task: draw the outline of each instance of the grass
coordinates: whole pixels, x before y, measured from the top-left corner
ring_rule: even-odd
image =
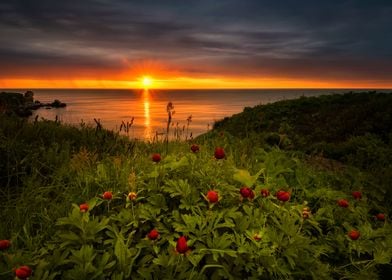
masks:
[[[392,229],[389,223],[390,208],[387,185],[390,175],[387,156],[390,151],[384,132],[345,137],[346,152],[347,159],[336,162],[324,157],[315,156],[307,149],[270,145],[266,139],[271,131],[252,132],[248,125],[245,133],[220,123],[215,130],[192,141],[200,146],[200,153],[190,152],[191,141],[161,141],[149,143],[129,139],[109,131],[87,127],[77,128],[50,121],[31,123],[18,119],[1,116],[0,121],[0,196],[1,202],[0,239],[12,239],[11,258],[0,256],[0,276],[12,277],[12,267],[24,264],[32,266],[35,279],[126,279],[130,275],[134,278],[220,279],[224,278],[275,279],[382,278],[391,260]],[[269,105],[268,110],[273,111],[273,105],[280,113],[276,116],[282,116],[281,105],[297,112],[301,107],[314,108],[309,103],[323,103],[327,98],[291,101]],[[175,242],[181,235],[187,235],[192,251],[187,255],[174,255]],[[207,203],[202,195],[211,189],[219,191],[220,201],[217,205]],[[257,194],[254,200],[240,199],[239,190],[245,184]],[[291,193],[290,202],[280,203],[274,195],[280,188]],[[148,242],[144,236],[154,227],[161,233],[158,242]],[[355,227],[362,232],[358,242],[349,240],[346,233]],[[227,157],[223,160],[215,160],[214,152],[215,147],[223,147]],[[351,206],[347,209],[338,208],[336,200],[341,198],[349,200]],[[110,203],[100,197],[104,191],[112,191],[115,197]],[[86,215],[80,213],[78,205],[89,201],[90,209]],[[309,207],[313,216],[307,220],[302,217],[302,207]],[[161,153],[163,162],[153,163],[150,156],[154,153]],[[384,212],[388,218],[385,222],[375,221],[373,216]],[[357,201],[351,197],[351,191],[363,192],[363,199]],[[265,200],[259,193],[265,187],[273,194]],[[126,198],[129,192],[136,192],[139,198],[134,202]],[[295,134],[286,133],[290,139],[305,136],[296,130]],[[263,242],[258,243],[253,240],[253,234],[261,234]],[[244,115],[251,114],[251,110],[246,108]],[[87,268],[86,257],[93,267]],[[332,145],[341,145],[341,142],[328,142]],[[238,115],[233,121],[240,123]],[[283,131],[278,132],[280,142]]]

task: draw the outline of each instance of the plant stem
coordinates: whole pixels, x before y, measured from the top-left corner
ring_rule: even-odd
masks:
[[[173,276],[172,280],[173,279],[175,279],[175,276],[178,268],[179,262],[179,261],[182,256],[180,255],[177,260],[176,265]]]
[[[135,221],[135,217],[134,210],[133,201],[131,201],[131,206],[133,218],[134,222]]]

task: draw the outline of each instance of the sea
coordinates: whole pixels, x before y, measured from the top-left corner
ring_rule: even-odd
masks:
[[[211,130],[215,121],[242,112],[244,108],[278,101],[298,98],[302,96],[316,96],[328,94],[340,94],[352,91],[348,89],[258,89],[246,90],[242,89],[224,90],[149,90],[87,89],[34,89],[34,99],[43,102],[51,102],[57,99],[67,104],[66,108],[41,108],[33,112],[30,120],[38,119],[57,120],[63,123],[78,126],[82,124],[96,127],[98,121],[105,128],[124,134],[130,137],[145,140],[154,140],[165,135],[168,119],[167,105],[170,101],[173,107],[171,111],[172,117],[169,129],[172,137],[184,139],[190,139]],[[367,91],[369,89],[356,91]]]

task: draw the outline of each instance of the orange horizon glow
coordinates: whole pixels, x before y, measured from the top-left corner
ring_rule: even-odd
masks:
[[[307,80],[276,78],[224,78],[211,77],[199,78],[180,76],[169,78],[161,78],[155,77],[153,78],[149,75],[143,75],[142,78],[138,78],[133,80],[121,80],[101,79],[97,80],[91,79],[52,79],[48,80],[40,79],[0,79],[0,89],[19,89],[23,88],[32,89],[54,89],[58,88],[91,89],[182,89],[275,89],[281,89],[298,88],[302,89],[309,88],[326,88],[331,89],[335,88],[360,89],[364,89],[368,88],[375,89],[387,89],[392,88],[392,82],[388,83],[379,83],[371,81],[334,81],[336,82]]]
[[[163,63],[157,60],[141,60],[134,63],[124,60],[125,68],[120,71],[116,71],[94,68],[85,70],[76,68],[72,72],[72,76],[65,76],[64,71],[54,69],[51,71],[39,68],[37,72],[30,68],[32,74],[25,74],[25,76],[6,76],[0,78],[0,89],[19,89],[23,88],[30,89],[62,89],[66,88],[73,89],[182,89],[293,89],[319,88],[332,89],[363,89],[367,88],[376,89],[387,89],[392,88],[392,81],[364,79],[360,80],[352,79],[337,80],[329,79],[319,79],[310,77],[306,79],[288,77],[284,73],[280,76],[260,76],[262,77],[239,75],[226,75],[218,71],[219,74],[209,74],[213,73],[210,69],[208,74],[190,73],[180,69],[174,65]]]
[[[268,89],[291,88],[353,88],[351,89],[360,88],[385,89],[392,88],[392,83],[384,83],[360,82],[354,81],[338,82],[313,81],[286,79],[235,79],[213,78],[203,78],[178,77],[169,79],[139,80],[128,81],[122,80],[87,80],[79,79],[72,80],[56,79],[47,80],[31,79],[0,79],[0,88],[5,89],[13,89],[26,88],[30,89],[59,88],[71,88],[80,89],[84,88],[99,89],[156,89],[251,89],[264,88]]]

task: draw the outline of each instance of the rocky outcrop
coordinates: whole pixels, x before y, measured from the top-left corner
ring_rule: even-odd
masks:
[[[34,93],[31,91],[26,91],[24,94],[11,92],[0,92],[0,114],[5,114],[10,115],[14,114],[21,117],[27,117],[32,115],[32,110],[36,110],[42,107],[49,108],[61,108],[66,107],[66,103],[62,103],[61,101],[56,99],[51,103],[42,103],[38,100],[34,100]]]

